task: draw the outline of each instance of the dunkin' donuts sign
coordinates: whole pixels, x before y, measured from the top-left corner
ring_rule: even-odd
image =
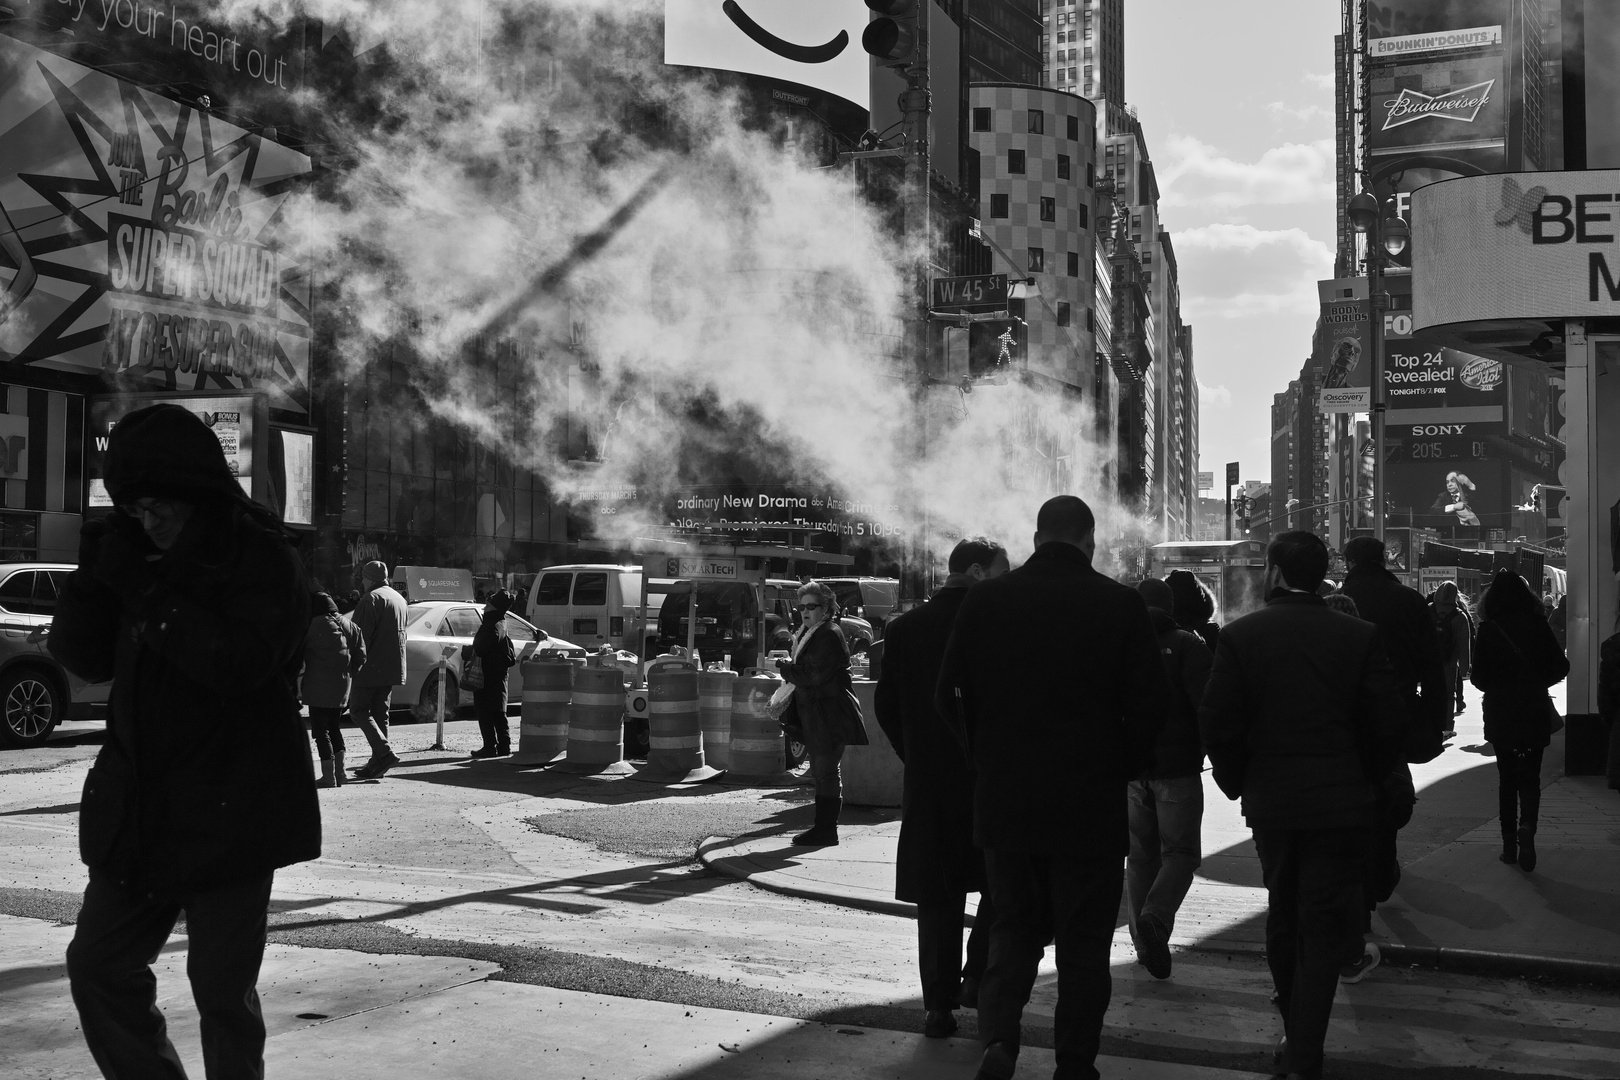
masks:
[[[1419,330],[1470,322],[1620,316],[1620,169],[1576,172],[1502,174],[1452,179],[1421,188],[1413,194],[1414,321]]]

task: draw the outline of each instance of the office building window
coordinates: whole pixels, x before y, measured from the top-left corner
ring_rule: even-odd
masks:
[[[1056,322],[1059,327],[1068,327],[1071,322],[1071,305],[1066,302],[1058,302],[1056,305]]]
[[[1089,161],[1086,166],[1086,182],[1088,186],[1094,186],[1095,182],[1095,165]]]
[[[972,112],[973,120],[973,131],[988,131],[992,130],[991,116],[993,111],[989,108],[974,108]]]
[[[1004,194],[991,194],[990,199],[990,217],[1004,219],[1009,217],[1009,195]]]
[[[1060,85],[1065,81],[1065,70],[1061,68],[1057,70],[1056,80]]]
[[[1149,271],[1144,271],[1142,275],[1144,283],[1151,284],[1152,280],[1152,273]]]
[[[1057,156],[1057,175],[1059,179],[1071,179],[1071,160],[1069,156],[1061,154]]]
[[[1086,205],[1082,204],[1077,207],[1079,227],[1084,228],[1089,227],[1089,211]]]
[[[1044,272],[1044,249],[1036,247],[1032,247],[1028,249],[1028,271],[1032,273]]]
[[[1152,254],[1151,250],[1144,250],[1142,253],[1142,263],[1145,265],[1152,265]]]
[[[1094,332],[1095,328],[1095,318],[1093,310],[1088,307],[1086,311],[1085,327],[1088,332]]]
[[[1051,197],[1040,197],[1039,202],[1039,212],[1040,220],[1050,222],[1055,220],[1055,198]]]
[[[1022,174],[1026,173],[1025,156],[1025,151],[1021,149],[1009,149],[1007,160],[1007,171],[1011,174]]]
[[[1077,68],[1071,66],[1068,70],[1068,75],[1070,83],[1077,81]],[[1089,77],[1089,70],[1088,72],[1088,79]]]
[[[1071,140],[1078,140],[1079,136],[1079,120],[1078,116],[1069,116],[1066,118],[1067,124],[1067,138]]]
[[[1105,147],[1105,156],[1112,159],[1116,154],[1117,150],[1116,146],[1110,144]]]
[[[1067,274],[1071,277],[1080,277],[1080,258],[1078,252],[1067,252]]]
[[[1028,132],[1034,134],[1044,134],[1044,110],[1032,109],[1028,111]]]

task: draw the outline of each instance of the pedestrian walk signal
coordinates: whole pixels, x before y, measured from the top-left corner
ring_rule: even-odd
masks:
[[[862,34],[862,48],[876,59],[880,65],[892,67],[907,67],[917,59],[917,23],[919,12],[919,0],[865,0],[867,7],[882,17],[873,19]]]
[[[972,323],[969,327],[968,374],[972,377],[987,377],[1003,373],[1021,365],[1025,355],[1025,328],[1020,320],[992,320]]]

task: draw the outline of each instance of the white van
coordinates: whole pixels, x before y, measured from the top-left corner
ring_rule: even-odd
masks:
[[[649,624],[641,612],[642,571],[640,565],[570,564],[544,568],[536,574],[530,589],[524,614],[529,622],[548,632],[592,650],[606,645],[639,653],[642,649],[642,627]],[[654,594],[648,597],[651,620],[655,620],[664,594]]]

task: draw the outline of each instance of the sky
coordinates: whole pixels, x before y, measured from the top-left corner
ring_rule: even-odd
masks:
[[[1308,355],[1318,307],[1316,281],[1332,274],[1334,233],[1333,38],[1339,26],[1339,0],[1125,0],[1125,96],[1136,107],[1161,188],[1161,221],[1170,234],[1178,263],[1183,319],[1193,326],[1194,368],[1200,387],[1200,469],[1222,479],[1226,462],[1238,461],[1242,480],[1270,481],[1270,412],[1273,395],[1284,390]]]

